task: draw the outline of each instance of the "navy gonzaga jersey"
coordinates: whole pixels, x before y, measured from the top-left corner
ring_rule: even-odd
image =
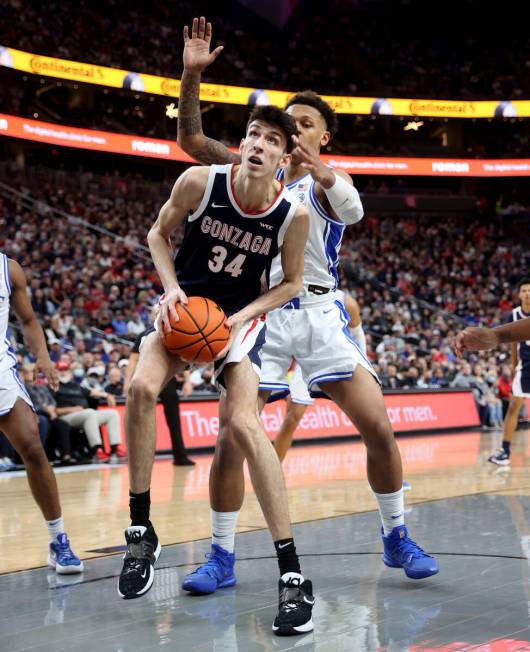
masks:
[[[526,340],[518,343],[517,346],[518,360],[517,371],[521,371],[528,381],[530,392],[530,340]],[[530,317],[530,315],[524,312],[521,306],[513,308],[511,321],[518,321],[518,320]]]
[[[261,213],[247,213],[239,206],[232,187],[233,165],[211,165],[204,197],[197,210],[188,217],[183,242],[175,258],[175,266],[178,282],[188,296],[204,296],[217,302],[229,316],[256,299],[262,291],[262,280],[268,288],[271,262],[281,249],[284,236],[299,203],[297,199],[284,187],[270,206]]]

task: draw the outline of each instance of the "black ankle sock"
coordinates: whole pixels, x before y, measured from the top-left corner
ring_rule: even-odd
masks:
[[[94,455],[98,449],[102,449],[102,447],[101,445],[97,445],[90,448],[92,457]]]
[[[130,509],[131,525],[139,525],[148,527],[152,524],[149,519],[150,515],[150,490],[145,491],[147,492],[137,493],[129,492],[129,503]]]
[[[502,445],[502,447],[505,453],[509,456],[510,456],[510,450],[511,442],[506,440],[503,440]]]
[[[274,542],[281,576],[288,572],[292,572],[301,574],[300,565],[293,538],[279,540]]]

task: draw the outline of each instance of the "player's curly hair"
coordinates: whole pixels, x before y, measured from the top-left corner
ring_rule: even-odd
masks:
[[[266,105],[262,106],[256,106],[251,113],[247,125],[247,131],[249,124],[256,120],[259,120],[271,125],[275,126],[283,132],[286,138],[286,152],[290,153],[294,147],[292,136],[298,135],[298,131],[295,120],[283,110],[278,107],[271,105]]]
[[[332,136],[338,131],[338,120],[335,112],[328,103],[324,101],[321,97],[311,90],[306,90],[295,94],[289,99],[285,107],[287,110],[290,106],[297,105],[306,105],[311,106],[317,110],[322,116],[326,123],[327,129]]]

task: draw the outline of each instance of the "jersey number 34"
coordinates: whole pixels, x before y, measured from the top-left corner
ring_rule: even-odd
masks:
[[[242,273],[243,269],[242,268],[243,264],[246,259],[246,254],[239,254],[231,261],[225,265],[225,262],[228,252],[226,248],[222,246],[216,246],[212,248],[213,258],[208,261],[208,266],[211,271],[217,273],[223,271],[230,274],[235,278],[239,277]]]

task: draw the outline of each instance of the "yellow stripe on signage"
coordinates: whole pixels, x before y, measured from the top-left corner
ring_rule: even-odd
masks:
[[[329,102],[336,112],[341,114],[415,116],[442,118],[530,118],[530,101],[471,101],[334,96],[324,95],[324,99]],[[178,98],[180,90],[180,81],[175,79],[44,56],[0,46],[0,64],[24,72],[69,80]],[[294,91],[282,91],[206,83],[201,85],[200,100],[219,103],[238,105],[271,104],[283,106]]]

